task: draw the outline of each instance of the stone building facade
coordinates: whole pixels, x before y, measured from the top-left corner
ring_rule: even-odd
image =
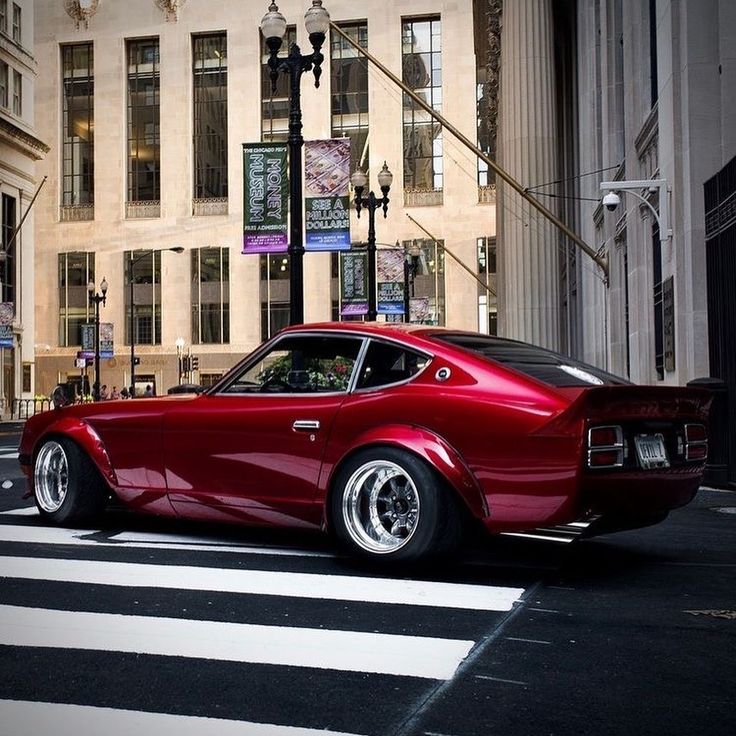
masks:
[[[242,143],[285,139],[287,102],[281,86],[273,98],[263,80],[264,58],[258,25],[269,3],[192,0],[177,2],[150,0],[76,2],[37,0],[36,48],[40,72],[36,99],[40,133],[52,148],[41,169],[49,180],[37,206],[36,307],[36,387],[46,393],[58,382],[91,380],[90,369],[75,367],[85,325],[95,320],[85,287],[91,279],[98,293],[103,276],[109,286],[99,320],[112,325],[114,348],[101,361],[101,383],[120,388],[129,384],[130,324],[135,338],[137,391],[152,382],[159,394],[179,380],[179,355],[197,357],[197,369],[182,378],[208,384],[285,323],[288,307],[288,260],[282,255],[268,258],[242,254]],[[376,176],[385,161],[394,175],[386,220],[377,212],[378,249],[399,246],[411,261],[413,295],[426,299],[425,321],[472,329],[495,329],[495,191],[474,157],[435,124],[402,101],[402,92],[337,38],[327,38],[321,88],[315,89],[309,72],[301,80],[304,139],[350,136],[355,158],[369,167],[369,187],[378,191]],[[360,6],[343,0],[325,2],[331,18],[446,115],[470,138],[477,136],[477,103],[487,63],[476,61],[472,43],[475,28],[486,24],[471,0],[431,0],[420,8],[408,0]],[[339,269],[331,253],[306,253],[304,263],[305,321],[312,322],[339,317]],[[278,4],[304,53],[312,50],[303,25],[306,0],[284,0]],[[353,244],[367,241],[367,217],[351,214]],[[443,246],[490,285],[484,288],[443,251]]]
[[[4,416],[12,413],[21,400],[33,398],[34,335],[35,329],[34,289],[35,211],[30,207],[41,180],[37,176],[36,162],[45,156],[48,146],[37,136],[35,128],[34,91],[37,73],[37,63],[34,53],[34,3],[30,0],[0,0],[0,315],[0,410]]]

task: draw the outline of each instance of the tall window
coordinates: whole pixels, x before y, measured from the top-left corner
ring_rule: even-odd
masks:
[[[0,0],[0,33],[7,33],[8,26],[7,23],[7,0]]]
[[[62,47],[62,73],[63,95],[62,128],[63,164],[63,188],[62,205],[92,204],[94,200],[94,97],[93,46],[91,42]]]
[[[288,137],[289,93],[289,75],[280,73],[277,80],[276,91],[272,93],[271,84],[267,62],[269,57],[268,50],[261,33],[261,51],[262,55],[261,76],[261,102],[262,106],[261,127],[261,141],[286,141]],[[296,42],[296,26],[288,26],[278,56],[287,57],[290,46]]]
[[[18,116],[22,116],[22,74],[14,69],[13,74],[13,113]]]
[[[128,42],[128,115],[127,119],[128,131],[128,202],[160,201],[160,86],[159,63],[159,40],[154,38]]]
[[[402,62],[404,83],[436,111],[442,111],[441,25],[440,18],[405,20],[402,25]],[[443,185],[442,138],[441,126],[437,123],[408,96],[403,94],[403,127],[404,183],[405,187],[423,190],[441,189]]]
[[[58,257],[59,317],[59,346],[64,347],[81,345],[81,325],[93,321],[93,308],[89,305],[87,285],[91,282],[95,283],[95,254],[88,252],[72,252],[68,253],[60,253]]]
[[[200,248],[192,251],[192,344],[229,343],[229,250],[225,248]]]
[[[658,100],[658,77],[657,54],[656,0],[649,0],[649,36],[650,46],[649,50],[650,66],[650,94],[652,108]]]
[[[194,198],[225,198],[228,194],[228,151],[227,138],[228,120],[227,97],[227,43],[225,32],[203,36],[194,36],[193,41],[193,93],[194,115]]]
[[[652,230],[653,299],[655,369],[658,380],[664,380],[665,376],[664,345],[664,323],[663,300],[662,255],[659,227],[655,225]]]
[[[4,258],[0,260],[0,302],[15,302],[15,255],[17,243],[17,238],[11,245],[11,239],[15,230],[17,221],[16,199],[10,195],[2,194],[1,212],[2,218],[1,224],[2,250]]]
[[[12,38],[19,46],[22,42],[21,7],[14,2],[12,8],[13,13],[12,20]]]
[[[497,335],[497,304],[495,295],[497,266],[496,262],[497,250],[495,237],[478,237],[477,242],[477,269],[480,279],[488,286],[486,290],[478,283],[479,315],[479,330],[492,335]]]
[[[331,134],[333,138],[348,136],[351,142],[351,173],[363,161],[363,169],[367,174],[368,151],[367,147],[369,123],[368,106],[368,82],[367,61],[345,40],[336,31],[331,31]],[[340,25],[340,29],[363,48],[367,48],[367,22]]]
[[[409,277],[410,315],[412,322],[437,325],[445,325],[445,297],[444,268],[445,257],[441,240],[439,245],[432,239],[417,239],[410,241],[403,241],[402,245],[405,251],[410,254],[411,262]]]
[[[8,109],[8,90],[9,68],[6,62],[0,60],[0,107]]]
[[[135,344],[161,344],[161,250],[138,251],[124,251],[123,258],[124,262],[126,315],[125,322],[125,335],[126,343],[130,344],[130,327],[131,307],[133,311]],[[131,270],[133,285],[133,304],[130,303],[130,284]],[[131,269],[131,259],[135,262]]]
[[[278,331],[289,324],[290,312],[289,289],[289,259],[286,253],[278,254],[261,255],[259,264],[260,268],[261,335],[262,340],[268,339]]]

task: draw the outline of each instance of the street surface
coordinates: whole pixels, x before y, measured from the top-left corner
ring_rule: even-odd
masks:
[[[413,571],[383,570],[345,558],[321,535],[187,524],[110,512],[89,529],[46,528],[25,493],[16,460],[17,431],[0,432],[0,480],[14,482],[0,491],[0,736],[60,734],[187,734],[293,736],[342,733],[369,736],[458,736],[550,734],[705,734],[736,734],[736,492],[702,490],[695,501],[659,526],[566,545],[510,538],[474,541],[458,562]]]

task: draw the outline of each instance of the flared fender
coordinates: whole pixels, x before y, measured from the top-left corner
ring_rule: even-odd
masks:
[[[68,437],[78,444],[88,455],[100,472],[105,480],[113,487],[117,487],[117,478],[112,466],[103,442],[100,437],[90,424],[75,417],[64,417],[48,426],[38,440],[34,448],[34,454],[46,439],[56,434]]]
[[[463,499],[471,513],[477,518],[484,518],[488,516],[488,510],[483,493],[478,482],[459,454],[440,436],[422,427],[396,424],[376,427],[358,436],[350,449],[337,461],[323,468],[323,476],[320,483],[321,490],[326,493],[341,465],[358,451],[378,445],[387,445],[406,450],[425,459]]]

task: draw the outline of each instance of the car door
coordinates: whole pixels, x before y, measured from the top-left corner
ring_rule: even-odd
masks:
[[[344,400],[361,345],[360,338],[300,333],[285,336],[264,353],[257,356],[218,387],[217,391],[173,407],[164,418],[164,452],[169,499],[179,514],[202,517],[201,506],[222,512],[240,510],[249,520],[288,524],[296,520],[314,520],[318,515],[314,507],[314,498],[324,452],[336,414]]]

